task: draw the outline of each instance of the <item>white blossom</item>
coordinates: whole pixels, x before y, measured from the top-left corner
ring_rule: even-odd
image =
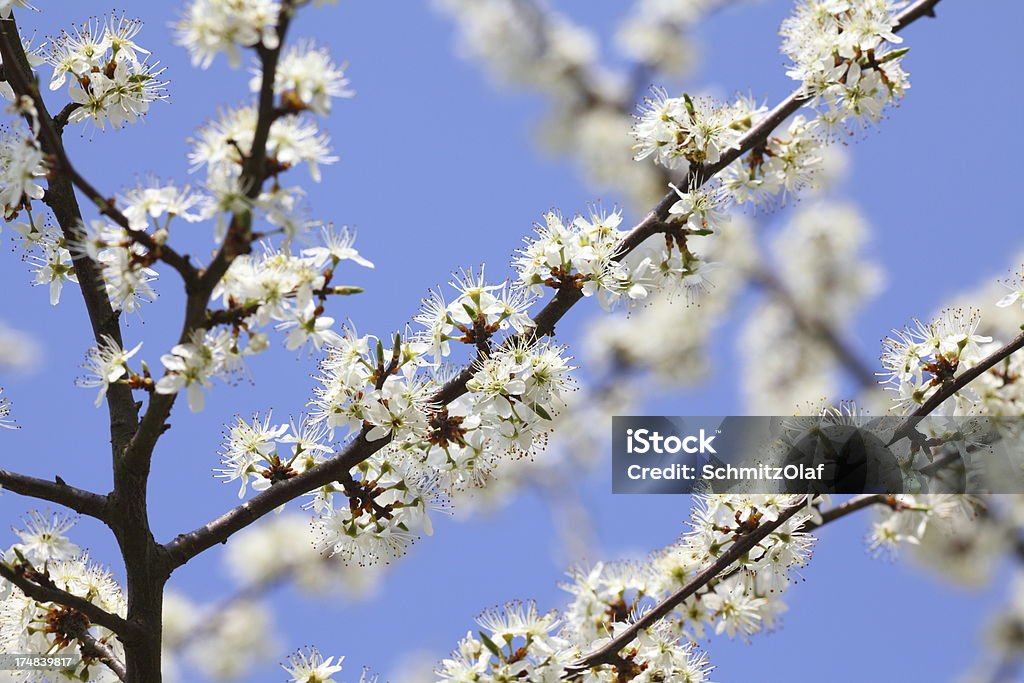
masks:
[[[271,49],[278,47],[277,23],[281,10],[280,0],[192,0],[186,8],[181,19],[176,24],[177,41],[189,50],[193,65],[208,69],[218,53],[225,53],[232,67],[239,67],[241,60],[239,47],[252,47],[260,44]]]
[[[326,48],[319,47],[313,41],[301,41],[282,55],[275,74],[274,90],[276,94],[284,96],[286,105],[296,110],[307,109],[322,116],[330,113],[332,98],[351,98],[356,93],[348,87],[351,82],[346,78],[343,67],[334,62]],[[255,93],[260,89],[261,79],[258,72],[251,81],[251,88]]]
[[[89,388],[99,388],[95,404],[98,408],[105,397],[110,385],[117,382],[130,372],[127,363],[139,350],[143,346],[141,342],[129,350],[125,350],[112,337],[103,336],[98,346],[90,348],[83,368],[88,372],[87,376],[77,381],[78,386]]]

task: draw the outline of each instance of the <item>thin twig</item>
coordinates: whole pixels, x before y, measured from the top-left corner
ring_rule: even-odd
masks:
[[[97,639],[86,630],[75,636],[80,643],[79,649],[83,657],[93,658],[102,663],[114,673],[120,681],[128,681],[127,674],[124,663],[119,660],[107,644]]]
[[[196,277],[196,272],[189,260],[168,246],[159,244],[147,233],[132,228],[127,218],[114,204],[113,200],[104,196],[75,169],[63,145],[57,119],[40,115],[37,120],[40,140],[53,160],[53,171],[64,175],[90,199],[100,213],[110,218],[127,232],[132,239],[146,247],[153,255],[166,263],[179,273],[187,285]],[[18,68],[8,68],[6,74],[13,89],[20,96],[30,98],[37,111],[41,109],[43,102],[36,83]],[[0,34],[0,48],[5,64],[17,64],[17,52],[10,42],[7,32],[3,30]],[[71,113],[66,106],[58,116]],[[32,124],[31,116],[26,113],[26,119]],[[1,21],[13,23],[13,18]]]
[[[745,555],[774,531],[784,524],[798,512],[807,508],[807,498],[803,497],[795,504],[780,512],[776,519],[762,524],[752,531],[740,537],[714,562],[696,575],[686,584],[645,613],[606,644],[583,657],[567,667],[566,677],[575,677],[592,667],[613,662],[619,651],[633,641],[641,631],[651,626],[672,612],[676,607],[702,587]]]
[[[76,102],[68,102],[53,118],[53,122],[58,133],[62,133],[69,121],[70,116],[82,106],[82,105]]]
[[[56,503],[82,514],[102,520],[106,517],[107,500],[106,496],[73,487],[67,484],[58,476],[53,482],[0,469],[0,487],[19,495],[28,496]]]
[[[255,48],[260,59],[262,74],[258,103],[257,118],[252,145],[243,160],[239,183],[249,200],[259,196],[266,178],[267,146],[271,125],[281,115],[274,102],[274,85],[277,66],[294,9],[292,0],[285,0],[281,5],[277,28],[277,46],[271,49],[258,44]],[[228,232],[223,243],[208,267],[198,274],[187,289],[186,312],[179,343],[187,343],[195,330],[204,329],[211,325],[207,310],[213,292],[237,256],[251,250],[251,208],[232,215]],[[163,431],[178,394],[154,394],[151,399],[139,428],[126,449],[124,462],[127,469],[140,473],[148,472],[153,449]]]
[[[52,135],[52,121],[34,80],[13,13],[9,18],[0,20],[0,50],[6,79],[19,97],[29,97],[33,100],[41,129],[48,132],[39,139],[43,152],[52,157],[63,154],[63,145],[59,136]],[[105,286],[103,275],[97,263],[84,254],[72,253],[75,272],[93,331],[94,339],[100,344],[106,336],[123,346],[123,339],[118,314],[113,311]],[[48,176],[45,198],[66,238],[69,242],[79,238],[82,215],[73,183],[65,174],[53,173]],[[109,408],[112,454],[115,458],[138,426],[138,412],[130,387],[116,383],[110,387],[106,399]]]
[[[1024,347],[1024,331],[1012,340],[960,375],[942,384],[936,392],[917,409],[898,427],[890,441],[890,445],[911,434],[921,419],[929,415],[948,399],[996,365]]]
[[[799,531],[809,531],[820,527],[860,510],[879,504],[894,505],[892,494],[865,494],[851,498],[829,509],[820,512],[822,520],[818,522],[810,520],[801,527]]]
[[[588,654],[566,668],[565,678],[575,678],[590,668],[604,664],[612,664],[617,660],[619,652],[636,638],[640,632],[670,614],[676,607],[711,581],[728,570],[738,560],[751,550],[762,540],[801,510],[807,508],[807,498],[780,512],[776,520],[763,524],[753,531],[735,541],[733,545],[711,565],[696,575],[687,583],[641,616],[618,635],[600,648]],[[889,497],[885,495],[870,494],[856,497],[822,513],[823,522],[817,523],[809,520],[800,526],[798,532],[817,528],[865,508],[886,502]],[[735,569],[725,575],[733,574]]]
[[[27,596],[41,602],[55,603],[75,609],[85,615],[92,622],[104,627],[128,640],[136,633],[131,624],[121,617],[106,611],[85,599],[58,588],[54,585],[44,585],[31,580],[26,575],[24,571],[20,571],[5,563],[0,563],[0,576],[14,584]]]

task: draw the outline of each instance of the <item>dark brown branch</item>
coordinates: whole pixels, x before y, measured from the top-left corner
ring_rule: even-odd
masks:
[[[165,244],[158,244],[149,233],[132,228],[126,216],[116,207],[113,198],[105,198],[91,183],[75,170],[66,156],[59,156],[57,160],[56,171],[67,175],[71,180],[90,200],[96,207],[99,213],[108,217],[124,230],[133,241],[145,247],[153,258],[162,261],[178,272],[187,287],[197,276],[197,272],[188,257],[180,254]]]
[[[74,107],[68,105],[54,119],[48,115],[37,84],[31,76],[31,71],[8,67],[6,74],[13,89],[20,96],[30,98],[38,112],[39,138],[44,150],[52,157],[52,172],[65,176],[88,197],[100,213],[110,218],[129,233],[132,239],[146,247],[152,254],[176,270],[187,283],[195,277],[195,270],[186,258],[167,246],[158,244],[145,232],[132,229],[123,213],[114,206],[113,200],[105,197],[74,168],[61,141],[61,129]],[[18,36],[13,17],[2,22],[14,30],[0,30],[0,46],[5,64],[20,64],[19,53],[24,57],[24,51],[13,46],[11,33]],[[20,49],[20,38],[16,38]]]
[[[676,607],[706,584],[744,556],[758,544],[797,513],[807,507],[806,498],[802,498],[799,502],[782,511],[775,520],[762,524],[752,531],[740,537],[714,562],[696,575],[693,579],[645,613],[604,646],[586,655],[569,666],[566,673],[566,677],[576,677],[588,669],[603,664],[613,663],[617,653],[634,640],[641,631],[653,625],[673,611]]]
[[[946,383],[911,415],[915,417],[922,417],[927,416],[946,400],[996,365],[1024,347],[1024,333],[1021,334],[951,381]]]
[[[255,48],[261,63],[262,73],[258,104],[257,121],[252,145],[243,159],[243,166],[239,181],[249,200],[258,197],[266,180],[267,144],[272,123],[278,118],[279,114],[274,102],[274,84],[277,66],[294,9],[292,1],[286,0],[282,4],[278,21],[278,45],[272,49],[259,45]],[[236,257],[251,250],[252,234],[251,229],[252,215],[250,209],[232,215],[227,236],[208,267],[185,285],[187,296],[184,325],[178,343],[187,343],[193,331],[210,327],[207,309],[213,292]],[[139,473],[148,472],[153,448],[163,432],[176,400],[176,394],[154,394],[138,429],[125,453],[125,467]]]
[[[390,437],[367,443],[362,433],[341,451],[325,462],[289,480],[276,484],[206,525],[177,537],[165,546],[170,556],[171,569],[181,566],[194,556],[219,543],[224,543],[234,533],[249,525],[278,507],[303,494],[338,480],[350,469],[378,451],[390,442]],[[686,181],[679,185],[685,187],[700,186],[741,156],[766,141],[773,130],[799,109],[807,99],[800,89],[792,93],[742,137],[736,148],[727,150],[716,164],[692,169]],[[678,200],[678,195],[673,191],[666,194],[654,209],[625,235],[618,246],[616,259],[620,260],[633,251],[649,237],[664,230],[670,207]],[[583,296],[579,289],[560,289],[534,318],[535,327],[530,336],[536,338],[554,334],[556,325]],[[466,384],[475,372],[471,363],[431,397],[431,403],[444,406],[467,392]],[[939,0],[920,0],[901,15],[900,29],[912,22],[903,18],[923,5],[934,6]],[[517,341],[515,336],[507,344]]]
[[[895,432],[890,443],[894,443],[913,433],[917,424],[921,418],[928,416],[944,402],[973,381],[1010,356],[1024,347],[1024,331],[1012,340],[960,375],[942,384],[936,392],[930,397],[905,420]]]
[[[106,518],[107,496],[72,487],[58,477],[53,481],[40,479],[0,469],[0,487],[14,493],[56,503],[82,514],[102,520]]]
[[[104,627],[130,641],[135,634],[135,629],[122,617],[108,612],[81,597],[72,594],[53,585],[44,585],[29,579],[24,569],[19,567],[13,568],[5,563],[0,563],[0,576],[14,584],[27,596],[41,602],[60,604],[74,609],[85,615],[92,622]]]
[[[739,569],[728,570],[730,566],[745,555],[773,531],[806,506],[806,499],[782,511],[776,521],[764,524],[740,539],[712,564],[699,573],[685,585],[644,614],[620,634],[600,648],[588,654],[567,668],[565,678],[575,678],[590,668],[604,664],[613,664],[619,657],[618,653],[632,642],[640,632],[668,615],[680,604],[719,575],[725,578]],[[853,498],[821,514],[823,521],[819,523],[808,521],[797,530],[806,531],[817,528],[865,508],[888,502],[891,496],[879,494],[870,494]]]
[[[191,532],[180,535],[165,546],[170,562],[171,569],[181,566],[200,553],[216,544],[226,542],[231,535],[254,522],[267,513],[309,491],[337,482],[347,476],[351,469],[391,441],[390,436],[371,442],[365,440],[365,429],[339,454],[327,461],[290,479],[276,483],[250,500],[241,504],[210,523]]]
[[[102,663],[114,673],[120,681],[128,681],[127,674],[124,663],[119,660],[107,644],[95,638],[87,630],[75,636],[80,644],[79,649],[83,658],[92,658]]]
[[[854,497],[825,511],[821,511],[822,520],[820,523],[809,521],[801,527],[800,531],[807,531],[818,528],[860,510],[880,504],[895,505],[893,496],[889,494],[866,494]]]
[[[70,102],[63,107],[53,118],[54,125],[58,133],[62,133],[69,121],[70,116],[82,106],[76,102]]]
[[[132,680],[147,681],[160,677],[160,633],[163,587],[174,566],[164,546],[157,544],[150,531],[145,503],[145,493],[154,449],[159,438],[167,428],[167,422],[176,400],[176,394],[152,394],[146,411],[115,472],[115,490],[135,493],[134,498],[125,495],[117,501],[126,508],[132,508],[131,518],[145,520],[141,529],[127,525],[119,532],[119,541],[129,574],[129,604],[136,606],[136,613],[128,612],[141,627],[157,635],[128,660],[128,671]],[[188,343],[194,332],[208,328],[207,308],[213,292],[237,255],[250,252],[252,237],[252,210],[248,208],[232,215],[228,232],[220,249],[207,268],[186,281],[185,315],[178,343]],[[254,140],[243,165],[239,181],[250,199],[258,198],[266,177],[266,146],[271,125],[278,115],[274,106],[273,87],[277,65],[293,10],[293,0],[283,0],[277,26],[277,45],[273,50],[258,44],[255,49],[260,58],[263,72]],[[132,577],[136,588],[132,592]]]
[[[934,18],[936,15],[935,8],[941,0],[923,0],[908,8],[899,15],[895,30],[897,33],[913,22],[923,17],[929,17]]]
[[[0,49],[6,78],[18,97],[29,97],[34,102],[41,130],[40,143],[44,152],[52,157],[65,156],[62,140],[53,134],[52,121],[39,91],[21,41],[14,15],[7,19],[0,20]],[[123,342],[118,315],[113,311],[106,293],[104,280],[98,265],[85,255],[73,255],[75,271],[97,343],[101,343],[104,337],[110,337],[123,347]],[[72,182],[64,174],[52,174],[47,180],[46,201],[53,211],[66,239],[71,241],[77,238],[82,224],[82,216]],[[112,448],[114,455],[119,454],[138,425],[138,413],[131,390],[126,385],[112,385],[106,395],[110,415]]]

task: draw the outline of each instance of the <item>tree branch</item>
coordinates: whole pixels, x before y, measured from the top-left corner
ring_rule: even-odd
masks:
[[[9,82],[17,95],[30,98],[39,113],[38,121],[39,129],[38,135],[44,149],[53,158],[53,171],[64,175],[90,199],[100,213],[107,216],[128,232],[130,237],[147,248],[155,258],[162,260],[178,272],[186,283],[195,278],[195,270],[186,257],[182,256],[168,246],[159,244],[148,234],[130,227],[128,219],[115,206],[113,200],[105,197],[74,168],[61,141],[61,130],[71,112],[77,107],[68,104],[55,118],[51,118],[46,112],[42,97],[30,71],[25,72],[21,69],[8,67],[6,73]],[[0,30],[0,51],[3,55],[5,65],[21,63],[6,30]],[[13,17],[2,22],[13,24]]]
[[[13,568],[8,564],[0,562],[0,576],[17,586],[25,595],[40,602],[55,603],[75,609],[85,615],[92,622],[104,627],[129,641],[136,635],[136,631],[129,622],[119,616],[106,611],[85,599],[58,588],[54,585],[44,585],[30,580],[23,569]]]
[[[58,133],[62,133],[69,121],[70,116],[82,106],[76,102],[68,102],[53,118],[54,125]]]
[[[822,522],[809,521],[801,527],[799,531],[809,531],[820,527],[865,508],[880,504],[894,505],[893,495],[888,494],[867,494],[856,496],[827,510],[821,512]]]
[[[314,489],[336,482],[348,475],[350,469],[369,457],[389,442],[390,436],[371,442],[365,440],[365,429],[339,454],[325,462],[290,479],[272,484],[269,488],[204,526],[179,536],[165,546],[172,570],[184,564],[200,553],[219,543],[225,543],[229,537],[278,507]]]
[[[915,428],[920,419],[929,415],[945,401],[996,365],[1024,347],[1024,331],[1012,340],[960,375],[942,384],[936,392],[918,408],[898,427],[890,441],[890,445],[911,434]]]
[[[124,663],[120,661],[106,643],[102,642],[94,637],[87,630],[75,636],[80,643],[79,648],[82,656],[95,659],[109,668],[117,677],[121,681],[128,681],[127,674]]]
[[[641,631],[651,626],[672,612],[677,606],[751,550],[762,540],[807,506],[807,498],[804,497],[797,503],[783,510],[775,520],[761,524],[757,528],[736,540],[717,560],[696,575],[692,580],[642,615],[619,634],[602,647],[588,654],[567,667],[566,677],[574,678],[588,669],[598,665],[612,663],[620,650],[632,642]]]
[[[899,15],[895,31],[899,32],[907,26],[917,20],[925,16],[933,18],[936,17],[935,8],[941,0],[924,0],[916,3],[907,9]]]
[[[257,122],[251,147],[244,161],[238,182],[250,200],[259,196],[266,178],[267,145],[271,124],[281,115],[274,102],[274,86],[277,66],[294,9],[293,0],[285,0],[281,6],[277,28],[278,38],[277,47],[270,49],[260,44],[255,48],[260,59],[262,73],[258,104]],[[212,293],[236,257],[251,250],[251,209],[232,214],[228,232],[220,248],[208,267],[185,284],[187,295],[185,317],[179,343],[187,343],[193,331],[211,326],[207,311]],[[176,394],[154,394],[138,429],[126,451],[125,466],[133,472],[148,472],[152,452],[176,401]]]
[[[807,498],[784,510],[775,521],[766,523],[738,540],[712,564],[699,573],[689,582],[641,616],[620,634],[600,648],[588,654],[566,668],[565,678],[575,678],[592,667],[615,662],[620,651],[634,640],[640,632],[668,615],[680,604],[728,568],[799,511],[806,508]],[[890,497],[879,493],[855,497],[822,514],[823,521],[819,523],[808,522],[800,526],[799,531],[814,529],[870,506],[886,502]]]
[[[390,443],[390,436],[371,442],[365,440],[365,430],[331,459],[297,476],[274,485],[204,526],[179,536],[164,546],[169,554],[171,570],[186,563],[191,558],[216,544],[226,542],[230,536],[278,507],[303,494],[336,481],[352,468]],[[808,99],[799,88],[792,93],[743,136],[737,146],[724,152],[716,164],[693,168],[680,186],[701,186],[742,155],[766,141],[773,130],[799,109]],[[670,208],[679,198],[672,190],[637,224],[625,235],[618,246],[616,260],[622,260],[651,236],[663,230]],[[579,289],[560,289],[534,318],[535,327],[526,338],[538,338],[554,334],[556,324],[584,296]],[[473,365],[469,364],[432,396],[429,402],[444,406],[467,392],[467,383],[474,373]],[[933,6],[940,0],[920,0],[899,16],[901,29],[923,14],[919,8],[924,5]],[[506,340],[505,348],[522,340],[522,334]]]
[[[69,486],[59,476],[53,481],[40,479],[0,469],[0,487],[18,494],[56,503],[82,514],[102,520],[106,519],[107,496]]]
[[[40,143],[44,152],[53,157],[65,156],[62,141],[58,135],[53,135],[52,121],[33,77],[13,13],[10,18],[0,20],[0,50],[6,79],[19,97],[28,97],[34,102],[42,135]],[[112,310],[102,274],[97,264],[86,256],[72,254],[75,270],[97,344],[107,335],[123,347],[123,341],[118,315]],[[82,217],[73,185],[65,174],[52,174],[47,180],[47,200],[67,240],[74,240],[79,234]],[[116,458],[138,426],[138,413],[131,390],[125,385],[110,386],[107,395],[107,402],[110,415],[112,448]]]

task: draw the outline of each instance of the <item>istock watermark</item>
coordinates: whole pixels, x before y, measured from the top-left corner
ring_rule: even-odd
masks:
[[[715,492],[724,493],[1024,493],[1024,418],[950,417],[909,418],[894,416],[873,417],[840,415],[770,417],[724,416],[618,416],[613,418],[612,448],[613,492],[622,494]]]
[[[682,452],[690,454],[697,453],[716,453],[712,443],[716,436],[707,436],[702,428],[697,435],[679,437],[673,434],[666,437],[662,436],[659,432],[646,429],[627,429],[627,452],[641,454],[650,452],[657,453],[677,453]]]

